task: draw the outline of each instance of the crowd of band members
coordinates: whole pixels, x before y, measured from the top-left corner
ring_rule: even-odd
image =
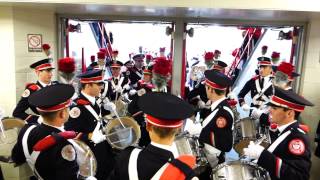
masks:
[[[206,70],[198,82],[194,82],[188,92],[184,101],[170,94],[170,85],[171,61],[163,55],[163,48],[160,57],[152,58],[152,56],[139,53],[123,64],[114,52],[113,60],[107,62],[104,49],[97,53],[98,62],[92,62],[86,71],[76,77],[80,79],[81,88],[77,97],[63,107],[58,106],[70,101],[74,92],[68,87],[51,80],[54,67],[50,58],[38,61],[29,66],[37,73],[38,81],[27,85],[12,115],[25,121],[26,125],[19,135],[18,141],[12,152],[12,160],[19,165],[27,161],[34,151],[34,146],[40,141],[46,143],[45,138],[51,135],[58,139],[52,147],[43,150],[31,166],[36,176],[45,179],[77,179],[79,168],[75,160],[75,151],[72,143],[59,133],[74,131],[78,133],[76,138],[81,140],[87,144],[95,155],[97,162],[97,172],[95,176],[86,178],[107,179],[128,179],[134,175],[142,179],[150,179],[154,177],[166,177],[173,172],[181,179],[195,175],[189,172],[185,172],[186,167],[192,167],[188,160],[179,157],[173,143],[174,138],[181,128],[185,119],[200,113],[201,127],[199,134],[199,140],[205,152],[214,155],[212,159],[207,155],[209,165],[206,171],[198,177],[202,179],[208,179],[212,168],[225,162],[225,153],[231,151],[233,144],[233,126],[236,119],[229,101],[235,98],[230,90],[233,80],[225,74],[226,63],[219,59],[221,51],[208,52],[204,55]],[[249,158],[256,159],[258,165],[264,168],[269,172],[272,179],[308,179],[311,166],[310,155],[310,141],[306,131],[297,120],[299,114],[303,111],[305,106],[312,106],[313,104],[292,91],[290,84],[298,74],[294,72],[294,67],[289,63],[281,62],[276,71],[270,59],[263,56],[257,59],[259,73],[247,82],[238,95],[239,106],[245,111],[250,111],[249,115],[254,119],[259,120],[261,125],[266,126],[277,125],[280,133],[275,133],[277,128],[271,129],[272,142],[270,147],[274,146],[272,150],[267,149],[257,144],[251,143],[244,151]],[[127,111],[140,124],[141,138],[138,144],[139,148],[130,147],[121,152],[114,151],[102,131],[106,121],[98,121],[102,117],[109,117],[114,118],[117,110],[115,102],[119,100],[128,102]],[[252,100],[251,107],[243,99],[250,92]],[[105,80],[105,72],[111,69],[111,77]],[[48,96],[49,91],[53,92],[52,97],[45,100]],[[29,107],[34,114],[26,114]],[[65,92],[64,97],[55,91]],[[132,172],[127,171],[130,166],[134,167]],[[269,108],[261,108],[268,102]],[[126,71],[122,71],[125,64]],[[25,148],[30,152],[26,154]],[[25,144],[23,139],[28,139]],[[135,159],[132,164],[131,159]]]

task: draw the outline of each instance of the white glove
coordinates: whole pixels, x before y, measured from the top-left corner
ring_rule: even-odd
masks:
[[[116,92],[121,93],[122,91],[122,90],[121,86],[117,86],[115,90]]]
[[[251,117],[254,119],[259,119],[261,115],[263,112],[262,110],[255,108],[254,108],[251,114]]]
[[[141,96],[145,94],[146,92],[147,91],[143,88],[137,91],[138,96]]]
[[[250,110],[250,106],[248,104],[244,103],[241,107],[242,107],[243,111],[249,111]]]
[[[132,89],[129,91],[129,95],[131,95],[131,96],[136,94],[138,92],[134,89]]]
[[[252,159],[259,159],[260,156],[264,149],[264,147],[258,144],[256,144],[252,141],[250,141],[250,143],[248,147],[249,148],[244,148],[243,151],[244,151],[244,155],[245,155]]]
[[[123,89],[128,90],[130,89],[130,87],[127,83],[126,85],[124,85]]]
[[[206,107],[206,104],[203,102],[205,101],[199,100],[197,104],[200,110],[201,109],[202,109]]]
[[[102,134],[101,129],[100,131],[100,126],[101,126],[100,122],[98,122],[93,132],[92,131],[91,141],[92,141],[96,144],[97,144],[105,140],[106,140],[106,136]]]
[[[116,105],[112,102],[106,102],[108,103],[104,104],[104,109],[110,111],[115,111],[116,109]]]
[[[93,176],[90,176],[85,179],[86,180],[96,180],[98,179]]]
[[[228,98],[231,99],[236,99],[236,95],[232,92],[231,91],[228,95]]]

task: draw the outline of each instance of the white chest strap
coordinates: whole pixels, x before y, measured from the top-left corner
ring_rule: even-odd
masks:
[[[138,71],[135,71],[135,74],[139,76],[141,78],[142,78],[142,74]]]
[[[291,130],[290,130],[288,131],[287,131],[281,135],[271,144],[267,150],[272,153],[283,140],[291,133]]]
[[[116,88],[120,86],[121,87],[122,82],[123,84],[124,79],[123,75],[121,78],[120,76],[120,79],[118,83],[118,85],[115,85],[114,81],[112,80],[111,79],[111,84],[113,88],[114,89],[118,89]]]
[[[271,81],[268,81],[268,82],[263,88],[262,90],[259,83],[259,79],[256,79],[255,82],[256,88],[258,93],[252,98],[254,103],[255,102],[256,102],[259,97],[261,97],[265,100],[263,101],[267,101],[268,100],[268,96],[267,98],[265,94],[264,94],[267,89],[272,85]]]
[[[108,91],[109,84],[108,86],[108,84],[110,83],[106,82],[105,85],[104,91],[103,92],[101,96],[103,97],[101,98],[105,98]]]
[[[97,121],[100,121],[101,118],[100,117],[97,113],[92,107],[91,105],[84,105],[84,106],[94,117]],[[100,114],[101,116],[101,111]]]
[[[141,149],[136,148],[131,152],[129,160],[128,169],[129,180],[139,180],[138,175],[137,162],[139,153],[141,152]]]
[[[202,123],[202,128],[205,128],[209,123],[214,116],[215,116],[219,109],[218,108],[214,110],[210,115],[206,117]]]
[[[33,125],[28,128],[23,136],[22,141],[22,145],[24,154],[26,158],[26,161],[31,169],[35,174],[38,178],[38,179],[42,180],[41,176],[40,176],[35,167],[36,162],[38,157],[40,153],[40,151],[32,151],[31,155],[28,149],[28,138],[30,133],[36,126],[37,125]]]

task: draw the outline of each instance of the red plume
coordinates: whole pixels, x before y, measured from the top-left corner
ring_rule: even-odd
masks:
[[[59,59],[58,62],[58,70],[64,73],[73,73],[75,70],[75,60],[73,58],[67,57],[65,58]]]
[[[276,51],[272,52],[271,58],[274,59],[275,58],[279,58],[280,57],[280,53],[278,52],[274,52]]]
[[[204,58],[206,61],[211,60],[213,59],[214,55],[214,53],[212,52],[206,52],[204,56]]]
[[[105,59],[105,52],[100,51],[100,52],[97,53],[97,58],[100,59]]]
[[[49,44],[43,44],[42,47],[43,50],[49,50],[51,48]]]
[[[155,64],[153,66],[153,73],[159,74],[165,76],[167,76],[171,71],[171,61],[166,59],[165,57],[159,57],[155,60]]]
[[[147,54],[146,57],[147,60],[151,60],[152,58],[153,57],[149,54]]]
[[[214,54],[221,54],[221,51],[220,50],[216,50],[215,49]]]
[[[285,62],[281,62],[281,64],[277,67],[277,71],[280,71],[286,74],[287,74],[290,78],[293,71],[294,71],[294,67],[291,63]]]

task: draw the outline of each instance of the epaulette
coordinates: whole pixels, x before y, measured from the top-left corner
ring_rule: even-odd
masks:
[[[255,75],[252,79],[252,80],[256,80],[259,79],[259,75]]]
[[[26,88],[32,90],[32,91],[36,91],[41,88],[36,84],[34,83],[28,83],[27,85],[26,83]]]
[[[43,151],[53,146],[61,141],[61,140],[66,139],[71,139],[75,138],[77,134],[73,131],[66,131],[62,132],[59,133],[55,134],[54,134],[47,136],[39,141],[33,146],[33,150],[36,151]]]
[[[138,83],[143,84],[145,83],[144,80],[142,80],[142,79],[138,81]]]
[[[90,103],[90,102],[84,99],[77,99],[76,102],[78,105],[89,105]]]
[[[150,89],[154,88],[154,85],[150,83],[145,86]]]

